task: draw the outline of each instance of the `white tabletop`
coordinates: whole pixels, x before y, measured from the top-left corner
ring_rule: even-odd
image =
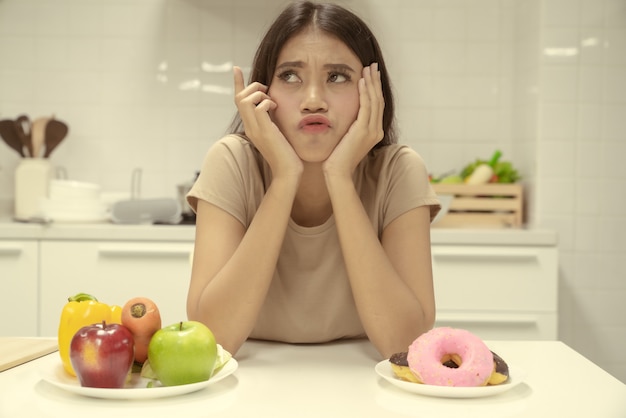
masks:
[[[41,374],[51,363],[52,354],[0,373],[0,418],[88,416],[92,418],[140,416],[153,418],[162,417],[242,417],[246,416],[277,417],[520,417],[626,417],[626,386],[563,343],[544,341],[539,342],[487,341],[488,346],[512,366],[526,372],[525,382],[504,393],[490,397],[470,399],[452,399],[428,397],[403,391],[377,375],[373,367],[381,360],[368,341],[343,342],[321,345],[295,345],[250,341],[245,344],[237,355],[239,367],[234,374],[198,392],[168,398],[148,400],[109,400],[89,398],[67,392],[41,380]]]

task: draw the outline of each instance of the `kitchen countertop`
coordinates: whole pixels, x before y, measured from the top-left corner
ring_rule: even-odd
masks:
[[[0,238],[4,239],[27,240],[142,240],[193,242],[195,235],[195,225],[123,225],[108,223],[95,223],[91,224],[75,223],[59,223],[41,224],[14,222],[8,219],[0,220]],[[554,231],[542,229],[500,229],[432,228],[431,233],[431,243],[437,245],[488,245],[555,246],[557,242],[557,237]]]
[[[147,400],[107,400],[76,395],[41,380],[41,376],[60,363],[57,352],[0,373],[0,416],[7,418],[22,417],[67,417],[83,410],[90,418],[115,416],[184,417],[232,417],[255,416],[290,417],[457,417],[510,417],[595,416],[605,418],[626,417],[626,386],[568,346],[559,341],[486,341],[487,345],[505,359],[511,368],[523,371],[526,375],[522,383],[503,393],[492,396],[468,399],[438,398],[406,392],[380,377],[373,369],[381,359],[367,340],[358,340],[316,345],[297,345],[252,341],[246,342],[236,357],[239,367],[232,375],[197,392],[167,398]]]
[[[0,221],[0,238],[8,239],[55,240],[125,240],[174,241],[193,242],[195,235],[195,225],[154,225],[150,224],[124,225],[109,223],[54,223],[44,224]]]

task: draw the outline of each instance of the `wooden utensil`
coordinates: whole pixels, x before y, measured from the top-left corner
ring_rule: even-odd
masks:
[[[33,120],[31,130],[31,137],[33,153],[32,157],[38,158],[43,156],[42,151],[45,144],[45,139],[46,129],[48,122],[54,118],[52,117],[40,117]]]
[[[60,121],[55,119],[51,119],[46,125],[45,134],[45,148],[44,158],[48,158],[54,149],[58,146],[68,133],[68,126],[64,123]]]
[[[23,144],[19,136],[15,125],[15,121],[10,119],[0,120],[0,134],[7,145],[11,148],[15,150],[23,157],[25,156],[23,149]]]
[[[31,125],[29,117],[26,115],[21,115],[16,119],[15,124],[17,131],[18,136],[22,143],[26,148],[30,157],[33,157],[33,152],[31,136]]]

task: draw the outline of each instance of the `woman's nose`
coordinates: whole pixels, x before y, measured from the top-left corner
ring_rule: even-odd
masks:
[[[323,88],[316,84],[312,83],[305,87],[304,92],[304,96],[302,100],[301,107],[301,111],[312,112],[322,112],[327,110],[327,104],[324,98]]]

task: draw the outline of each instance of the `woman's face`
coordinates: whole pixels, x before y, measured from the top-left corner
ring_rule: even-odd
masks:
[[[357,56],[341,41],[321,31],[310,28],[295,36],[286,42],[279,55],[268,93],[277,106],[271,113],[272,119],[293,147],[301,159],[306,162],[322,162],[327,159],[356,118],[359,108],[359,96],[357,84],[362,75],[363,66]]]

